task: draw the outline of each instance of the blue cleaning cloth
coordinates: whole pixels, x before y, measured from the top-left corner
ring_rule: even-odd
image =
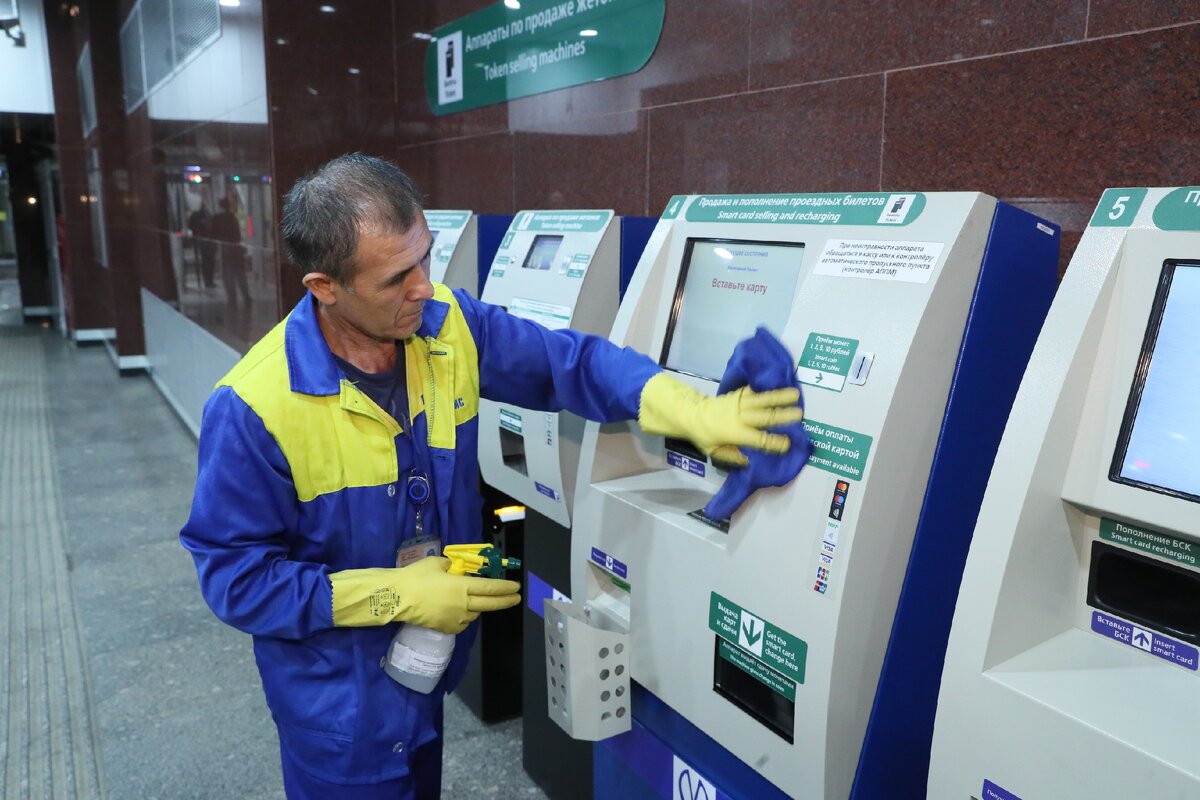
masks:
[[[705,515],[717,520],[729,518],[758,488],[786,485],[798,476],[812,452],[812,443],[801,421],[771,430],[787,435],[791,442],[789,451],[781,455],[770,454],[748,448],[742,450],[749,462],[747,466],[731,470],[724,484],[704,509]],[[749,385],[756,393],[794,386],[800,388],[795,376],[792,358],[786,347],[764,327],[758,327],[755,334],[736,345],[718,389],[718,395]],[[803,395],[799,403],[803,407]]]

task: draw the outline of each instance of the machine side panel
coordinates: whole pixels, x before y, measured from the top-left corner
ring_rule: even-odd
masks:
[[[619,297],[623,299],[627,288],[648,241],[659,221],[658,217],[637,217],[627,216],[621,218]]]
[[[861,799],[889,796],[924,797],[934,717],[946,644],[967,550],[992,464],[1017,389],[1055,291],[1059,240],[1058,228],[1011,206],[997,204],[954,376],[932,468],[851,797]]]
[[[484,287],[488,274],[501,242],[512,222],[513,215],[480,214],[476,216],[477,224],[478,252],[478,285],[476,297],[482,297]]]

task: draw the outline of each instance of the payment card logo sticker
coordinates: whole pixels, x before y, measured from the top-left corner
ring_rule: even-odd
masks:
[[[982,796],[982,800],[1022,800],[1018,796],[998,786],[990,781],[985,779],[983,783]]]
[[[1153,631],[1142,628],[1098,611],[1093,611],[1091,629],[1097,633],[1191,670],[1197,671],[1200,654],[1195,647]]]
[[[715,787],[688,764],[672,753],[673,763],[672,790],[672,800],[718,800],[718,794]]]
[[[438,40],[437,45],[438,87],[438,101],[440,105],[461,101],[463,97],[463,43],[462,32],[460,31]]]
[[[742,647],[761,659],[763,648],[763,634],[765,630],[765,623],[759,618],[742,609],[738,635],[738,644]]]

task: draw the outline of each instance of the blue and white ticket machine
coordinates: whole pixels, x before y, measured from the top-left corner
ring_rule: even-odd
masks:
[[[453,289],[462,288],[474,297],[478,295],[479,273],[478,256],[479,246],[477,217],[467,210],[424,210],[425,218],[433,239],[430,262],[430,278],[433,282],[445,284]]]
[[[929,798],[984,798],[988,800],[1200,798],[1200,756],[1195,725],[1200,716],[1200,207],[1200,187],[1107,189],[1078,246],[1038,341],[1002,440],[975,530],[947,652],[938,708],[929,779]]]
[[[576,487],[570,602],[546,601],[547,689],[551,716],[577,738],[595,740],[595,789],[597,798],[815,798],[830,800],[922,797],[940,664],[967,542],[1009,407],[1056,284],[1059,231],[1042,220],[979,193],[893,193],[675,197],[658,223],[618,311],[611,339],[646,353],[699,391],[714,394],[735,345],[762,324],[782,339],[795,358],[815,453],[799,478],[784,488],[759,490],[727,521],[699,514],[726,476],[686,443],[646,435],[634,424],[586,426]]]

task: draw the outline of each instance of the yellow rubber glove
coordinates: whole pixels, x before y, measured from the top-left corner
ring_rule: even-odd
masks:
[[[708,396],[662,371],[650,379],[642,390],[638,420],[642,429],[648,433],[688,439],[713,460],[743,467],[748,461],[737,449],[740,445],[774,453],[788,452],[790,441],[786,435],[769,433],[766,429],[798,422],[803,419],[803,411],[798,405],[799,391],[793,387],[758,393],[746,387],[714,397]]]
[[[520,583],[508,580],[448,574],[449,558],[428,557],[404,567],[345,570],[331,574],[334,625],[339,627],[350,626],[357,627],[383,625],[396,620],[449,633],[459,633],[482,612],[506,609],[520,603]]]

